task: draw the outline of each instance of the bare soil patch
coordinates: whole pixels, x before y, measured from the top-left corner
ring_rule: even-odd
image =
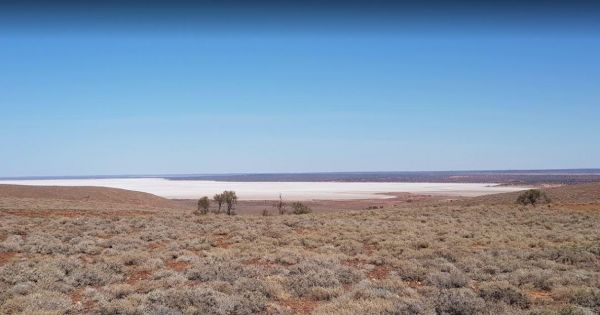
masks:
[[[9,262],[15,257],[17,253],[15,252],[0,252],[0,266],[1,266]]]

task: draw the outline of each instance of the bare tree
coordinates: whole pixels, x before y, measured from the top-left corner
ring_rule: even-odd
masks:
[[[198,200],[198,207],[197,209],[198,213],[203,214],[207,214],[210,206],[210,201],[208,197],[206,195]]]
[[[287,205],[282,199],[282,195],[280,193],[279,197],[279,201],[274,204],[273,206],[276,208],[277,208],[279,214],[281,215],[286,213],[286,209]]]

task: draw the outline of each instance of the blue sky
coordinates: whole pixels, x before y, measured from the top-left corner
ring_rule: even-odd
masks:
[[[329,32],[325,30],[276,31],[270,27],[249,31],[242,26],[226,31],[166,29],[159,31],[79,29],[45,31],[42,26],[29,28],[6,24],[0,27],[0,176],[259,172],[441,170],[580,168],[600,167],[600,36],[586,29],[578,31],[508,30],[499,25],[483,31],[461,28],[448,31],[441,25],[433,25],[424,31],[418,29]]]

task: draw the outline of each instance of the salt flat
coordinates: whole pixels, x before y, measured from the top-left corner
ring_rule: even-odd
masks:
[[[163,197],[178,199],[191,199],[203,196],[211,196],[224,190],[235,190],[241,200],[273,200],[278,199],[280,194],[287,200],[342,200],[365,199],[382,199],[394,197],[389,193],[405,192],[419,194],[458,196],[476,196],[521,190],[525,187],[508,187],[490,183],[405,183],[355,182],[232,182],[189,180],[171,180],[160,178],[118,178],[116,179],[60,179],[38,180],[8,180],[0,181],[1,184],[37,185],[60,186],[95,186],[119,188],[150,193]]]

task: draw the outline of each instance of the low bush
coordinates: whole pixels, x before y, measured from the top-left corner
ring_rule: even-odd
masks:
[[[476,295],[473,291],[463,288],[457,289],[445,289],[440,291],[435,300],[435,310],[438,315],[471,315],[482,314],[485,306],[484,300]]]
[[[468,279],[465,274],[456,270],[449,272],[441,272],[431,273],[428,278],[427,282],[440,288],[460,288],[466,286]]]
[[[535,206],[537,204],[542,201],[546,203],[550,203],[551,202],[550,198],[546,195],[546,193],[540,190],[536,189],[531,189],[521,193],[517,198],[516,202],[519,204],[526,205],[531,205]]]
[[[517,288],[511,285],[505,281],[500,282],[490,282],[481,284],[479,296],[489,301],[499,302],[499,301],[525,309],[529,307],[530,303],[529,299],[526,294],[522,292]]]
[[[293,202],[292,204],[291,202],[292,213],[295,214],[299,215],[300,214],[307,214],[312,212],[312,209],[304,204],[300,202]]]
[[[576,289],[570,295],[569,300],[571,303],[586,307],[593,308],[600,311],[600,290],[591,288],[582,288]]]

